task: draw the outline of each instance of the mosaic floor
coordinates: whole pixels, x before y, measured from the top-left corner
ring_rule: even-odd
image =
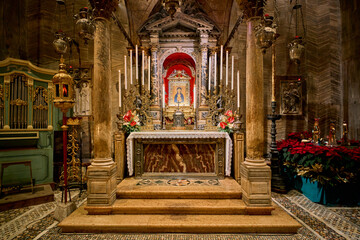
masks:
[[[180,240],[194,240],[257,239],[261,240],[302,239],[360,239],[360,207],[328,207],[314,203],[298,192],[293,190],[286,194],[282,194],[272,193],[273,201],[281,207],[300,222],[304,226],[294,235],[279,235],[269,234],[265,235],[245,234],[144,234],[63,234],[57,226],[58,222],[52,217],[56,206],[56,201],[60,201],[61,195],[60,191],[55,193],[55,202],[51,202],[24,208],[5,211],[0,213],[0,239],[8,240],[13,239],[77,239],[81,240],[90,239],[125,239],[130,240],[134,239],[149,240],[153,239]],[[86,193],[79,196],[79,192],[73,192],[72,197],[78,207],[86,201]],[[166,183],[157,182],[156,184],[174,184],[174,182]],[[202,184],[215,184],[212,182],[205,182]],[[180,185],[184,184],[181,181]]]

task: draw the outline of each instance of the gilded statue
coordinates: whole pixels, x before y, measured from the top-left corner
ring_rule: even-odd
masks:
[[[320,133],[319,122],[320,118],[315,118],[314,129],[312,131],[313,136],[312,139],[313,137],[313,142],[316,143],[318,143],[320,138]]]
[[[331,121],[330,123],[329,136],[328,144],[331,145],[336,145],[336,134],[335,121]]]

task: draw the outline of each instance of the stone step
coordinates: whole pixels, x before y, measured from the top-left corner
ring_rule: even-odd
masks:
[[[241,199],[242,194],[240,185],[233,179],[227,178],[220,180],[153,180],[145,180],[147,181],[131,178],[124,179],[118,186],[116,194],[118,199]]]
[[[129,233],[213,233],[296,233],[301,226],[300,224],[277,206],[271,215],[203,215],[163,214],[159,215],[145,214],[133,215],[129,214],[105,215],[89,215],[82,205],[67,218],[58,225],[64,233],[69,232],[85,233],[88,232],[95,233],[106,232]]]
[[[112,208],[112,214],[199,214],[210,215],[243,214],[247,214],[247,209],[245,205],[242,200],[238,199],[117,199]]]

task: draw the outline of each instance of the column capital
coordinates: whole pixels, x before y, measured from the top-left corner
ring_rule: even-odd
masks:
[[[108,20],[110,19],[112,14],[116,9],[118,4],[118,0],[104,0],[100,1],[96,0],[90,0],[90,3],[93,7],[93,14],[95,18],[104,18]]]
[[[209,47],[210,53],[211,55],[215,55],[215,53],[219,51],[219,47],[217,46],[213,47]]]
[[[253,17],[262,16],[263,14],[263,8],[264,10],[266,0],[259,0],[261,1],[255,0],[237,0],[239,7],[242,11],[243,9],[244,19],[248,20],[248,19]]]

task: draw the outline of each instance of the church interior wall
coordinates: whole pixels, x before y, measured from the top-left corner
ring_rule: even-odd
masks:
[[[358,41],[360,31],[358,26],[360,21],[354,21],[359,15],[359,5],[356,0],[350,1],[342,1],[302,0],[306,34],[306,51],[300,66],[300,73],[306,86],[306,97],[302,116],[284,116],[277,123],[278,139],[284,138],[290,132],[305,130],[311,130],[316,116],[321,118],[320,125],[323,138],[328,134],[330,120],[334,119],[337,123],[337,138],[341,138],[341,124],[343,120],[349,121],[349,134],[351,138],[360,138],[360,125],[358,118],[360,111],[358,106],[360,93],[359,80],[360,71],[358,54],[360,47]],[[29,60],[38,66],[51,69],[57,69],[59,56],[55,52],[52,45],[54,38],[53,34],[59,27],[80,43],[80,54],[81,64],[93,64],[93,40],[87,46],[74,31],[74,21],[71,15],[89,3],[85,0],[66,0],[67,8],[57,5],[55,1],[13,0],[0,4],[0,14],[2,15],[1,30],[3,37],[0,38],[0,60],[11,57]],[[273,1],[269,1],[266,12],[279,14],[279,26],[278,31],[280,36],[276,42],[276,75],[283,76],[298,76],[296,65],[289,60],[287,43],[292,39],[294,34],[293,30],[289,31],[289,24],[292,5],[286,0],[278,0],[276,3],[277,11],[275,11]],[[118,70],[123,68],[127,42],[117,26],[112,22],[111,26],[112,86],[111,95],[113,131],[116,131],[116,114],[118,110]],[[155,1],[143,2],[140,7],[133,1],[121,1],[116,13],[134,43],[140,43],[136,33],[137,29],[156,5]],[[241,23],[230,44],[231,54],[235,56],[236,69],[240,69],[241,97],[241,107],[242,121],[245,122],[245,80],[246,22]],[[213,17],[224,33],[220,39],[221,44],[225,42],[225,36],[230,32],[240,13],[237,4],[233,4],[227,15],[217,15],[216,6],[221,10],[230,8],[230,6],[220,6],[218,1],[210,1],[204,5],[209,11],[209,18]],[[266,113],[270,113],[271,91],[270,85],[271,79],[271,49],[264,56],[264,75],[265,103]],[[67,63],[75,66],[79,66],[79,56],[77,50],[73,46],[71,60],[69,51],[64,57]],[[266,120],[265,135],[269,143],[270,123]]]

